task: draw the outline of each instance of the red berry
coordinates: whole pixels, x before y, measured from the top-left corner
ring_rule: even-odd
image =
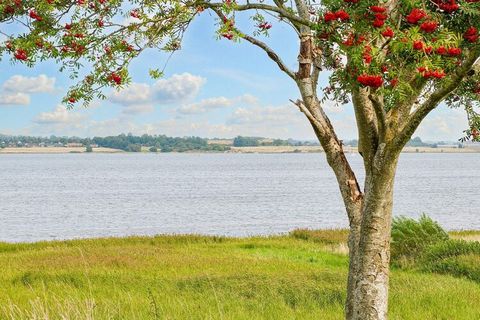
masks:
[[[130,15],[131,17],[139,19],[140,18],[140,14],[136,8],[134,11],[133,9],[130,13]]]
[[[406,18],[407,22],[411,24],[416,24],[421,20],[427,16],[427,15],[422,9],[414,8]]]
[[[14,57],[19,60],[25,61],[28,60],[28,56],[26,51],[22,49],[17,49],[14,54]]]
[[[373,12],[378,13],[382,13],[386,11],[386,8],[385,7],[375,6],[371,6],[370,9]]]
[[[465,40],[471,43],[473,43],[477,42],[480,37],[478,30],[475,27],[471,26],[466,31],[463,36]]]
[[[108,80],[113,81],[116,85],[120,85],[122,83],[122,79],[121,76],[114,72],[113,73],[112,72],[108,78]]]
[[[233,38],[233,34],[231,33],[224,33],[223,35],[222,33],[222,37],[227,38],[225,39],[232,40]]]
[[[333,21],[337,19],[336,15],[334,14],[336,13],[330,12],[326,12],[324,16],[324,21],[327,22]]]
[[[373,25],[375,28],[379,28],[383,26],[385,22],[384,20],[376,19],[373,21]]]
[[[463,51],[459,48],[449,48],[447,51],[449,56],[457,56],[461,54],[462,52]]]
[[[437,48],[435,52],[440,55],[446,55],[448,53],[447,49],[443,46],[441,46]]]
[[[34,11],[33,9],[29,11],[29,17],[37,21],[41,21],[43,20],[42,17],[37,14],[35,10]]]
[[[375,13],[374,16],[376,19],[381,20],[385,20],[389,17],[388,16],[382,13]]]
[[[455,0],[451,0],[451,3],[440,3],[439,6],[440,9],[447,13],[451,13],[459,9],[459,5],[455,3]]]
[[[259,30],[260,29],[264,30],[268,30],[273,26],[270,23],[264,22],[258,25]]]
[[[389,27],[387,27],[382,33],[382,34],[384,37],[388,37],[390,38],[394,36],[394,31]]]
[[[413,44],[413,49],[418,50],[422,50],[424,45],[422,41],[414,41]]]
[[[435,21],[425,21],[427,22],[423,22],[420,26],[420,29],[425,32],[427,33],[431,33],[433,32],[437,29],[438,25],[439,24]]]
[[[346,21],[350,19],[350,17],[348,13],[346,11],[342,10],[338,10],[338,11],[334,13],[335,17],[340,20],[342,21]]]
[[[363,85],[366,86],[374,88],[378,88],[382,86],[383,85],[383,81],[382,77],[378,75],[373,75],[363,74],[357,77],[357,81]]]

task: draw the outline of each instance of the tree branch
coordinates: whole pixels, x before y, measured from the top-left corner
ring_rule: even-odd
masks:
[[[262,10],[278,13],[280,17],[283,17],[294,23],[310,27],[314,27],[316,24],[308,19],[303,18],[296,15],[293,12],[283,8],[266,4],[260,3],[248,3],[244,5],[235,5],[234,11]],[[224,7],[225,3],[214,3],[208,2],[200,1],[195,4],[207,8],[216,9],[220,9]]]
[[[408,120],[400,132],[395,139],[394,144],[397,148],[401,148],[406,144],[423,120],[431,111],[437,107],[439,103],[456,89],[463,79],[476,63],[480,56],[480,46],[470,51],[463,65],[457,69],[454,75],[428,97],[428,99],[422,104],[409,116]]]
[[[285,64],[275,51],[272,49],[265,43],[255,38],[248,35],[243,34],[242,37],[244,39],[256,46],[262,49],[267,53],[268,57],[276,63],[280,69],[281,70],[294,80],[295,80],[295,73],[286,66]]]
[[[267,44],[251,36],[245,34],[241,32],[236,28],[235,28],[241,36],[242,38],[256,46],[262,49],[267,53],[268,57],[278,65],[279,69],[285,73],[291,78],[295,81],[295,73],[287,67],[283,61],[274,50],[270,48]],[[227,17],[217,8],[211,8],[223,21]]]
[[[368,169],[373,162],[379,140],[376,116],[372,103],[368,97],[368,93],[367,89],[356,87],[352,88],[352,100],[354,108],[358,132],[359,143],[358,150],[363,156],[366,170]]]
[[[380,143],[384,142],[384,141],[386,137],[386,114],[383,101],[381,101],[379,96],[375,94],[371,93],[370,93],[368,97],[371,102],[377,119],[377,123],[379,142]]]

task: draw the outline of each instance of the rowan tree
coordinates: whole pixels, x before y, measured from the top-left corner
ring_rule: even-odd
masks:
[[[387,312],[393,185],[399,154],[425,117],[442,102],[451,107],[465,109],[470,127],[465,130],[464,140],[478,140],[480,125],[478,110],[480,102],[480,0],[326,0],[264,1],[152,0],[0,0],[0,20],[5,27],[9,22],[17,27],[10,33],[0,31],[7,38],[0,50],[14,61],[32,65],[38,60],[56,59],[63,70],[69,70],[74,78],[82,67],[92,71],[69,90],[64,102],[71,107],[82,100],[87,104],[96,97],[103,97],[102,88],[109,86],[120,88],[129,83],[128,63],[146,49],[153,48],[174,52],[180,49],[183,35],[194,18],[208,10],[218,17],[217,38],[227,41],[246,41],[262,50],[299,89],[299,98],[292,102],[306,116],[322,146],[329,164],[336,176],[349,220],[350,232],[348,243],[350,261],[347,290],[346,319],[387,319]],[[345,156],[342,145],[322,106],[326,100],[353,104],[359,136],[359,151],[363,157],[365,180],[362,189]],[[266,37],[275,23],[286,23],[298,36],[298,42],[289,45],[298,46],[298,66],[291,69],[267,43]],[[256,28],[254,33],[248,34],[239,29],[235,19],[240,12],[247,12]],[[322,73],[328,74],[330,83],[322,88],[319,78]],[[151,70],[152,78],[162,76],[159,70]]]

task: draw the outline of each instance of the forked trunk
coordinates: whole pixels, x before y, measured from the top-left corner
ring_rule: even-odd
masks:
[[[361,212],[361,222],[351,227],[349,243],[350,251],[350,262],[346,310],[346,320],[378,320],[387,319],[390,252],[390,242],[393,196],[393,186],[397,160],[396,156],[392,158],[383,158],[376,162],[371,171],[367,173],[365,184],[365,192]]]

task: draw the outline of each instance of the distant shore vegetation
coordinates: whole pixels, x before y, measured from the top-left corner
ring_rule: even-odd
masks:
[[[232,147],[236,148],[249,147],[292,147],[319,146],[318,142],[306,140],[284,139],[275,139],[262,137],[242,136],[238,136],[232,139],[228,139],[216,138],[210,139],[192,136],[186,137],[171,137],[164,135],[150,135],[146,134],[138,136],[130,133],[113,136],[86,138],[76,137],[66,137],[53,136],[48,137],[0,135],[0,148],[17,148],[34,147],[38,148],[47,147],[85,147],[87,152],[92,152],[92,148],[100,147],[121,150],[128,152],[186,152],[190,151],[211,152],[225,152],[230,151]],[[459,148],[465,147],[462,143],[448,142],[441,142],[429,143],[425,142],[419,137],[412,138],[406,146],[413,147],[417,147],[436,148],[440,146]],[[358,139],[343,140],[344,145],[350,147],[358,147]]]

